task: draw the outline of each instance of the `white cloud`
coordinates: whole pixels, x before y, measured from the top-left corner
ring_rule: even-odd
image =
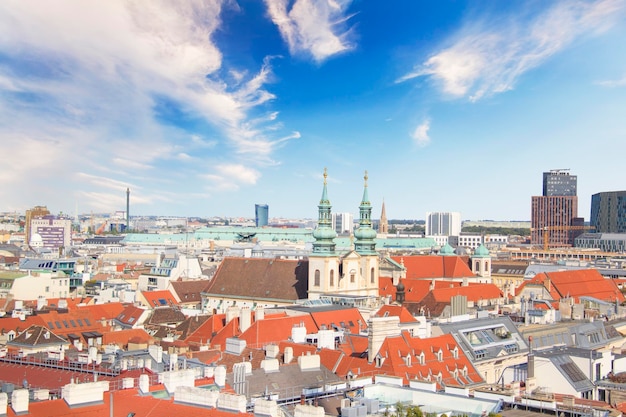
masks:
[[[96,5],[68,0],[41,3],[34,0],[8,0],[0,3],[0,46],[4,59],[0,69],[0,142],[16,162],[8,161],[0,176],[12,181],[0,191],[0,200],[13,199],[22,190],[28,190],[40,176],[62,183],[74,182],[77,172],[90,173],[97,171],[113,178],[138,180],[150,178],[160,182],[178,173],[166,171],[182,163],[190,166],[190,173],[205,168],[206,156],[219,158],[218,151],[237,163],[243,159],[253,166],[266,164],[281,137],[265,123],[252,123],[259,105],[276,120],[276,114],[266,107],[276,97],[265,88],[272,78],[271,60],[267,59],[259,68],[250,69],[224,68],[221,52],[211,38],[221,24],[220,17],[223,7],[236,7],[230,0],[191,0],[182,2],[109,0]],[[173,108],[211,127],[205,130],[209,139],[159,119],[158,110]],[[21,207],[37,204],[22,191]],[[95,196],[101,190],[87,189],[88,195]]]
[[[324,0],[295,0],[289,9],[290,0],[265,0],[269,15],[278,28],[283,38],[288,45],[291,54],[307,53],[317,62],[321,62],[334,55],[353,49],[354,45],[350,40],[350,31],[345,22],[350,18],[345,13],[351,1],[347,0],[342,1]]]
[[[497,21],[486,20],[469,24],[447,42],[449,45],[436,52],[414,70],[397,80],[402,81],[423,76],[429,77],[440,86],[443,92],[453,97],[467,97],[473,101],[513,89],[518,78],[527,71],[540,65],[550,57],[564,49],[579,37],[600,32],[609,29],[618,19],[623,18],[625,3],[621,0],[600,0],[587,2],[577,2],[563,1],[556,3],[546,3],[552,6],[540,14],[528,17],[524,15],[501,18]]]
[[[425,146],[430,143],[431,139],[429,135],[430,125],[430,120],[426,119],[420,124],[415,128],[411,135],[411,137],[418,146]]]
[[[618,87],[622,87],[626,86],[626,76],[625,74],[622,78],[614,80],[604,80],[595,82],[595,84],[605,87],[613,88]]]

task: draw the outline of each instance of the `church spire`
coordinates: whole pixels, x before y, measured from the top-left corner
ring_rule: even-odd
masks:
[[[385,205],[384,199],[383,199],[380,218],[378,231],[382,234],[387,234],[388,232],[388,222],[386,214]]]
[[[313,255],[331,256],[335,256],[335,245],[334,238],[337,236],[335,231],[332,226],[332,220],[331,211],[332,207],[328,198],[327,191],[327,170],[325,167],[323,176],[324,178],[322,195],[318,207],[318,224],[313,233],[315,240],[313,244]]]
[[[359,209],[360,216],[359,221],[359,227],[355,232],[356,241],[355,246],[356,253],[357,252],[364,255],[369,255],[376,254],[375,247],[376,244],[374,240],[376,236],[376,231],[372,228],[371,213],[372,209],[368,194],[368,174],[365,170],[364,181],[364,188],[363,197]]]

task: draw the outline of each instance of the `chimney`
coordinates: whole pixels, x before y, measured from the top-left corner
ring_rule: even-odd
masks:
[[[551,281],[547,274],[546,273],[546,278],[544,283],[546,288],[548,292],[551,292]]]
[[[251,309],[248,307],[242,307],[240,313],[239,326],[241,334],[242,333],[246,331],[251,325]]]
[[[13,410],[16,415],[23,414],[27,414],[29,405],[29,389],[18,389],[14,390],[11,396],[11,402]]]
[[[374,317],[370,319],[368,333],[368,362],[372,363],[384,341],[389,336],[399,336],[401,333],[398,316],[390,316],[388,317]]]
[[[264,307],[262,306],[257,306],[255,310],[255,321],[265,320],[264,319]]]
[[[289,364],[293,359],[293,348],[290,346],[289,346],[285,348],[284,353],[284,362],[285,364]]]
[[[1,415],[5,416],[7,413],[8,401],[8,397],[6,393],[4,392],[0,392],[0,415]]]
[[[226,323],[230,323],[233,319],[239,317],[239,313],[240,309],[238,307],[234,306],[228,306],[226,310],[226,318],[225,316]]]

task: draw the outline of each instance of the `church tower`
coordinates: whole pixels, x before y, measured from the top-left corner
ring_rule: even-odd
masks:
[[[318,224],[313,233],[314,241],[313,246],[313,250],[309,257],[308,296],[309,299],[319,299],[320,294],[337,291],[339,283],[339,258],[335,251],[335,244],[334,240],[337,235],[332,224],[332,215],[331,211],[332,207],[328,198],[327,191],[327,170],[324,168],[324,178],[322,195],[318,207]]]
[[[388,222],[386,214],[385,205],[384,200],[383,200],[380,219],[379,224],[378,233],[383,234],[388,234]]]
[[[376,250],[376,232],[372,227],[372,222],[371,215],[372,209],[368,194],[368,175],[366,170],[364,177],[364,188],[363,197],[359,209],[359,225],[354,234],[356,239],[355,244],[355,252],[360,255],[360,274],[362,278],[362,289],[366,290],[367,295],[378,295],[379,285],[378,287],[379,275],[379,256]]]

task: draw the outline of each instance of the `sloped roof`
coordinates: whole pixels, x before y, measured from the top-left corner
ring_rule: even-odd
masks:
[[[141,329],[124,329],[119,331],[107,332],[103,332],[102,343],[103,345],[107,345],[112,344],[121,347],[126,347],[131,339],[136,343],[151,343],[153,339],[145,330]]]
[[[78,332],[101,331],[103,328],[101,322],[92,315],[92,311],[87,309],[77,308],[77,309],[64,313],[53,310],[43,313],[39,313],[38,316],[46,323],[46,327],[58,334],[63,335]]]
[[[150,308],[163,307],[169,306],[178,305],[178,302],[172,293],[168,290],[159,290],[157,291],[142,291],[141,294],[144,298]]]
[[[225,325],[225,314],[218,314],[210,316],[200,324],[201,325],[185,337],[180,337],[186,341],[186,342],[196,344],[204,344],[209,342]]]
[[[124,325],[131,326],[131,327],[137,325],[137,322],[146,311],[147,310],[132,305],[128,305],[115,319],[115,320]]]
[[[269,300],[290,302],[307,298],[308,282],[308,261],[259,258],[238,258],[234,257],[224,259],[217,270],[209,286],[205,291],[208,294],[218,296],[228,296],[248,299]]]
[[[172,290],[180,301],[180,303],[196,303],[201,302],[201,293],[205,291],[209,284],[210,280],[188,280],[182,281],[176,280],[178,281],[171,281],[170,284]]]
[[[532,284],[541,285],[548,289],[553,300],[559,300],[567,297],[571,297],[577,302],[579,302],[579,297],[586,296],[609,302],[621,302],[625,301],[624,296],[614,281],[604,277],[595,269],[581,269],[553,272],[546,272],[537,274],[531,279],[523,282],[516,290],[516,294],[520,294],[525,287]]]
[[[413,255],[409,256],[395,256],[391,258],[403,265],[406,269],[406,279],[456,278],[473,277],[475,276],[470,269],[468,264],[464,261],[462,257],[456,256],[420,255]]]
[[[243,333],[239,335],[239,339],[245,339],[249,347],[262,347],[272,342],[277,343],[288,340],[291,336],[293,326],[304,326],[307,330],[307,334],[317,332],[318,328],[311,315],[302,315],[298,316],[288,316],[273,318],[266,317],[265,319],[256,321]]]
[[[160,307],[154,309],[149,319],[148,320],[148,324],[154,325],[172,323],[181,323],[185,320],[185,316],[179,309],[172,307]]]
[[[374,318],[375,317],[396,316],[400,318],[400,323],[413,323],[418,321],[405,307],[394,305],[384,305],[374,314]]]
[[[69,343],[64,339],[55,334],[45,327],[33,325],[25,330],[11,341],[7,342],[8,345],[19,347],[42,347],[53,346],[68,345]]]
[[[348,330],[352,333],[360,333],[359,325],[363,328],[367,326],[365,320],[357,308],[349,308],[345,309],[339,309],[327,311],[311,312],[311,315],[318,329],[321,329],[323,325],[326,329],[343,328]]]

